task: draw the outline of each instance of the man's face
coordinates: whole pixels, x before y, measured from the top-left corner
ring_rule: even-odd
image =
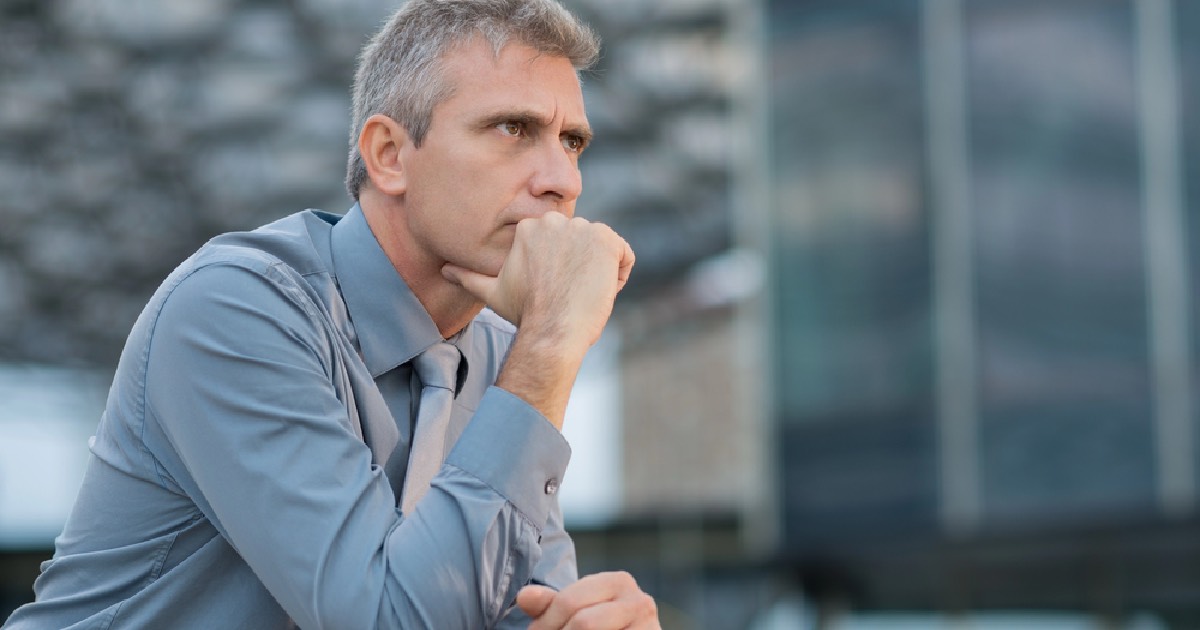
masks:
[[[518,42],[506,45],[497,58],[488,44],[477,38],[448,53],[443,60],[447,78],[454,87],[453,96],[435,107],[430,126],[420,149],[407,144],[402,153],[407,183],[404,195],[404,222],[414,245],[436,265],[447,262],[490,275],[497,275],[513,242],[517,221],[555,211],[572,216],[582,185],[577,159],[590,137],[581,90],[574,68],[566,58],[544,55]]]

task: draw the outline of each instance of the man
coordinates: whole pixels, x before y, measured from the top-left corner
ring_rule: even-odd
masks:
[[[411,0],[364,49],[356,79],[348,188],[358,203],[343,217],[308,210],[251,232],[217,237],[175,270],[154,295],[130,333],[92,449],[93,457],[73,512],[35,586],[37,601],[13,613],[10,628],[305,628],[658,627],[653,601],[623,572],[576,578],[572,543],[564,532],[555,495],[570,452],[558,431],[573,381],[587,348],[598,338],[635,260],[626,242],[603,225],[572,218],[581,183],[577,160],[590,135],[577,76],[598,54],[595,37],[552,0]],[[427,366],[441,362],[447,375],[434,376]]]

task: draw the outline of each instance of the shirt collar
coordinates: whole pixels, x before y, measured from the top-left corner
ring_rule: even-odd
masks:
[[[359,205],[355,204],[332,229],[331,246],[334,271],[355,332],[363,359],[374,378],[410,360],[431,345],[442,340],[440,332],[424,307],[396,270],[370,229]],[[455,343],[462,348],[463,338],[469,336],[471,325]]]

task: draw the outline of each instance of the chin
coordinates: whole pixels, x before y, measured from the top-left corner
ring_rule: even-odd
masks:
[[[495,277],[499,274],[504,262],[507,252],[494,256],[482,257],[470,260],[465,260],[456,264],[463,267],[484,275]]]

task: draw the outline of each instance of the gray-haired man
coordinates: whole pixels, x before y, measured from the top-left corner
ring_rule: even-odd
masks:
[[[219,236],[182,264],[153,296],[127,340],[76,508],[35,586],[37,601],[13,613],[11,628],[447,628],[524,627],[657,628],[655,604],[624,572],[576,578],[573,547],[564,531],[555,495],[570,453],[559,432],[568,396],[583,355],[600,334],[635,261],[629,246],[608,227],[571,217],[582,186],[576,160],[591,138],[577,75],[598,53],[595,37],[552,0],[411,0],[365,48],[354,88],[354,116],[347,186],[358,203],[344,216],[306,210],[252,232]],[[444,362],[445,377],[433,377],[422,364]]]

